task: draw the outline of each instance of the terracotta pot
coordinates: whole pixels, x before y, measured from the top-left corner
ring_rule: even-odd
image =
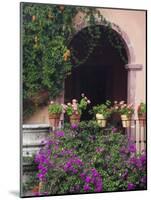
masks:
[[[121,115],[122,124],[124,128],[127,128],[131,126],[131,117],[129,117],[126,115]]]
[[[74,114],[69,117],[70,119],[70,124],[73,125],[78,125],[79,124],[81,115],[79,114]]]
[[[39,185],[37,185],[31,190],[32,194],[35,194],[39,192]]]
[[[51,126],[55,128],[56,128],[60,125],[59,124],[61,113],[57,114],[50,114],[49,112],[49,121]]]
[[[107,121],[105,117],[101,114],[97,113],[96,116],[97,122],[100,127],[106,127]]]
[[[146,124],[146,113],[142,113],[144,114],[138,114],[139,123],[141,127],[144,127]]]

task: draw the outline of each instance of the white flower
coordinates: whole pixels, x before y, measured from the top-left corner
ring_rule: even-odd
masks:
[[[115,101],[114,100],[114,104],[117,104],[119,102]]]
[[[74,99],[73,98],[72,103],[76,103],[77,101],[78,100]]]
[[[124,104],[124,101],[120,101],[119,104],[122,105]]]
[[[85,95],[86,94],[82,93],[81,96],[84,97]]]
[[[53,104],[54,102],[55,101],[50,101],[50,104]]]
[[[121,105],[121,109],[125,108],[125,107],[128,105],[125,104]]]
[[[90,104],[92,102],[89,100],[87,100],[87,103]]]
[[[118,106],[115,106],[116,111],[118,108]]]

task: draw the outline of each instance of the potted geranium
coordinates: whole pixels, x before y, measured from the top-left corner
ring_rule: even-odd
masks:
[[[140,126],[145,126],[146,114],[146,104],[142,102],[139,104],[139,105],[137,110],[139,122]]]
[[[101,104],[93,107],[93,111],[96,117],[98,125],[101,127],[106,127],[107,120],[108,116],[109,118],[111,114],[111,110],[110,107],[111,103],[108,99],[105,103],[106,104]]]
[[[133,104],[125,104],[124,101],[121,101],[121,103],[120,101],[118,105],[117,103],[118,109],[119,114],[120,112],[123,127],[126,128],[130,127],[131,123],[131,119],[133,114],[134,114],[134,111]]]
[[[81,115],[83,110],[86,110],[88,104],[90,104],[90,100],[83,94],[80,96],[82,96],[81,100],[79,102],[75,99],[73,99],[71,103],[67,103],[67,105],[64,105],[64,109],[67,115],[69,116],[71,126],[72,125],[77,125],[79,124]]]
[[[56,103],[52,101],[51,101],[48,107],[49,119],[50,124],[53,128],[57,128],[59,125],[60,117],[63,110],[62,105],[58,104],[60,103]]]

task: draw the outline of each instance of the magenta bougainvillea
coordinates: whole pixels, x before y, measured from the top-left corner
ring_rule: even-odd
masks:
[[[79,127],[69,127],[63,130],[59,130],[51,133],[51,137],[42,142],[44,145],[35,157],[35,161],[38,165],[38,171],[37,176],[42,185],[38,195],[47,194],[51,195],[56,194],[83,193],[101,192],[112,191],[135,190],[146,189],[146,155],[143,151],[140,155],[137,152],[136,145],[120,132],[116,132],[112,131],[106,135],[100,129],[98,132],[98,127],[95,127],[96,134],[94,134],[88,124],[79,124]]]

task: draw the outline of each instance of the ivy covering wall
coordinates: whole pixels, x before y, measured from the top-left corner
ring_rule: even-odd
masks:
[[[40,4],[32,3],[22,3],[21,6],[22,19],[21,30],[22,44],[22,48],[23,56],[22,54],[23,66],[22,65],[23,72],[22,76],[23,78],[23,106],[24,116],[28,116],[39,106],[45,103],[47,104],[50,99],[54,99],[60,94],[63,89],[63,83],[65,78],[70,72],[72,67],[78,66],[85,62],[88,58],[99,41],[101,34],[100,29],[96,26],[95,20],[99,18],[100,18],[101,22],[111,28],[111,23],[106,20],[96,8],[90,7],[67,6],[61,5]],[[89,39],[86,44],[87,53],[85,57],[80,60],[76,51],[69,46],[71,40],[76,31],[74,27],[73,21],[75,17],[79,12],[82,12],[84,16],[84,20],[87,20],[88,28]],[[74,59],[75,66],[72,65]]]
[[[66,76],[70,71],[72,66],[70,57],[72,56],[69,48],[68,50],[68,45],[71,38],[75,31],[73,24],[73,20],[79,11],[81,11],[86,14],[87,17],[90,16],[90,24],[94,23],[93,17],[96,10],[93,8],[87,8],[71,6],[41,4],[23,3],[22,6],[22,35],[23,57],[23,92],[24,114],[30,114],[35,106],[44,102],[40,101],[40,97],[41,93],[43,96],[54,98],[58,96],[63,88],[63,82]]]

